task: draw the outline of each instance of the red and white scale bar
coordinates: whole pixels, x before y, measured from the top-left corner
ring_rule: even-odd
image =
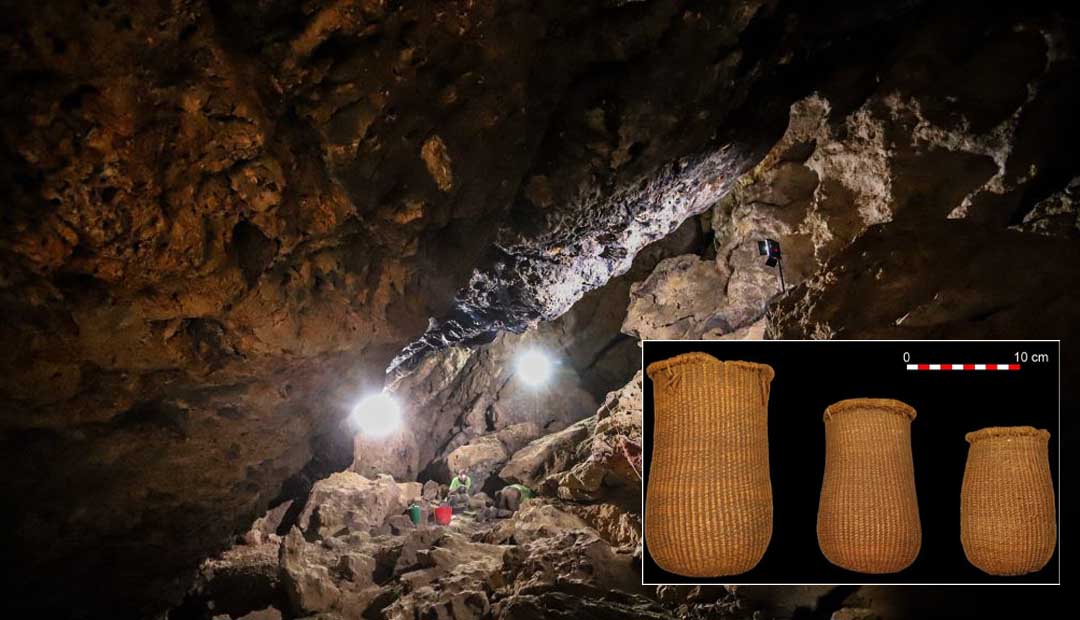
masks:
[[[920,371],[1016,371],[1020,370],[1020,364],[907,364],[905,369]]]

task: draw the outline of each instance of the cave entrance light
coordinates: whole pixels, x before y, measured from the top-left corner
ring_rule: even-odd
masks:
[[[550,355],[538,348],[530,348],[519,353],[515,360],[515,373],[518,379],[531,388],[537,389],[547,384],[551,379],[554,369],[554,363]]]
[[[365,436],[377,438],[388,436],[399,429],[402,423],[402,415],[400,403],[390,394],[385,391],[369,395],[363,398],[354,406],[350,418],[353,425]]]

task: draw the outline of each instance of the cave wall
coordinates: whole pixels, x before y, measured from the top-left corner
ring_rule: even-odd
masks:
[[[1080,124],[1070,110],[1078,108],[1077,23],[1039,5],[1008,10],[976,21],[963,3],[928,9],[923,19],[897,37],[895,48],[886,58],[848,64],[791,106],[787,131],[761,162],[710,210],[715,241],[710,251],[670,259],[634,288],[624,332],[641,338],[697,338],[764,337],[805,338],[899,336],[929,302],[940,309],[939,328],[911,331],[921,337],[958,333],[1008,335],[1015,316],[992,328],[991,314],[1005,313],[1023,298],[1045,299],[1050,306],[1026,306],[1033,316],[1077,316],[1054,300],[1069,290],[1069,261],[1023,259],[1039,239],[1002,233],[1012,230],[1076,240],[1078,234],[1075,196],[1080,165],[1072,152],[1080,134]],[[780,240],[784,254],[784,275],[791,294],[782,295],[776,269],[766,268],[755,243],[766,238]],[[869,285],[841,294],[847,285],[832,279],[858,278],[877,261],[897,261],[907,268],[877,272]],[[1064,335],[1048,326],[1064,326],[1060,319],[1015,325],[1015,334]],[[995,243],[994,255],[1011,256],[1016,246],[1016,262],[995,264],[976,247],[975,238]],[[873,235],[878,244],[859,243],[865,258],[848,248],[871,228],[893,222]],[[864,305],[899,310],[886,324],[878,314],[860,311]],[[938,297],[924,295],[917,283],[936,282],[944,275]],[[831,312],[825,298],[846,300],[843,311]],[[969,316],[985,322],[983,328],[958,328]],[[1016,296],[998,297],[1004,281],[1017,288]],[[948,286],[948,279],[966,273],[970,279]],[[1058,254],[1055,241],[1044,241],[1048,254]],[[940,255],[939,268],[920,257]],[[956,247],[967,247],[967,259],[951,251]],[[951,248],[936,248],[953,236]],[[772,301],[780,308],[765,316]],[[943,300],[946,287],[955,291]]]
[[[488,304],[482,340],[502,326],[556,316],[583,294],[628,267],[635,252],[722,193],[782,133],[785,109],[802,84],[775,91],[769,106],[745,106],[754,88],[797,66],[812,44],[799,38],[802,3],[627,1],[527,3],[348,0],[134,3],[98,2],[5,3],[0,29],[4,66],[0,96],[0,183],[6,191],[0,240],[0,335],[6,345],[0,363],[2,493],[13,500],[11,537],[18,572],[7,605],[68,615],[105,611],[120,617],[146,615],[179,596],[199,559],[224,547],[274,500],[302,494],[313,480],[350,462],[350,436],[341,424],[357,394],[381,385],[386,364],[428,321],[449,311],[475,265],[497,266],[501,247],[526,262],[502,267],[531,281],[526,290],[547,300],[545,313],[494,290]],[[894,14],[871,10],[844,25],[855,32]]]
[[[636,257],[630,270],[587,294],[557,320],[541,323],[522,334],[502,333],[491,343],[474,347],[456,346],[428,355],[417,368],[397,372],[387,387],[402,405],[405,431],[387,438],[371,438],[356,434],[353,469],[367,477],[386,472],[401,480],[432,477],[448,483],[447,457],[457,448],[479,439],[491,448],[465,459],[480,482],[525,443],[593,414],[608,392],[623,386],[627,378],[640,368],[640,351],[637,340],[619,333],[625,317],[630,288],[666,257],[701,250],[705,244],[699,220],[692,217],[667,237],[646,247]],[[515,380],[515,357],[533,346],[545,352],[552,360],[554,372],[549,384],[535,388]],[[504,440],[491,443],[491,435],[497,433]]]

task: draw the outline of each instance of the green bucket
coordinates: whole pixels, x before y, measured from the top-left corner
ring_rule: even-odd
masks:
[[[414,525],[419,525],[421,521],[422,510],[420,506],[416,505],[412,505],[409,509],[409,515],[410,519]]]

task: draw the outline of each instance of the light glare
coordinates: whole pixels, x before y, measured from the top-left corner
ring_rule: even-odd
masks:
[[[536,388],[548,383],[553,372],[553,364],[551,358],[541,350],[531,349],[519,354],[516,361],[516,372],[521,381],[531,387]]]
[[[366,436],[377,437],[384,437],[396,431],[401,426],[402,418],[400,404],[386,391],[364,397],[354,408],[351,415],[353,424]]]

